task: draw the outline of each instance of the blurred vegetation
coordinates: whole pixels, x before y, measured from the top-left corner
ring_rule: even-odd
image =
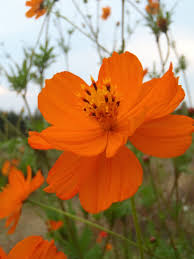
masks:
[[[131,29],[129,22],[124,23],[123,15],[120,21],[114,21],[115,33],[121,31],[121,39],[115,38],[112,49],[107,50],[99,39],[100,28],[99,21],[94,25],[93,16],[85,11],[82,5],[89,5],[89,1],[84,0],[78,5],[76,1],[72,1],[76,12],[82,17],[81,25],[60,14],[60,1],[45,1],[45,5],[49,8],[44,20],[40,35],[45,31],[45,38],[42,42],[38,39],[34,48],[24,48],[23,60],[16,64],[11,59],[9,68],[3,68],[5,78],[10,89],[14,91],[23,98],[25,107],[20,113],[0,111],[0,168],[2,168],[5,160],[19,159],[19,167],[25,174],[27,165],[31,166],[34,174],[40,168],[45,177],[61,152],[52,150],[46,151],[34,150],[27,144],[27,137],[30,130],[40,131],[49,125],[39,112],[32,113],[26,97],[28,90],[29,82],[35,82],[42,89],[44,83],[46,70],[58,59],[56,48],[58,47],[65,58],[66,68],[68,70],[70,58],[69,54],[72,50],[71,41],[76,40],[74,36],[75,32],[85,35],[94,45],[95,50],[99,56],[99,61],[114,51],[124,52],[126,38],[132,34],[135,27],[140,23],[137,19]],[[139,222],[143,236],[143,244],[146,249],[145,258],[182,259],[194,259],[194,207],[193,203],[194,159],[194,142],[184,155],[176,158],[163,160],[146,155],[137,150],[128,142],[127,146],[136,154],[144,169],[144,182],[135,196]],[[137,248],[111,234],[107,234],[98,241],[101,230],[67,217],[54,210],[43,208],[40,213],[44,223],[49,220],[63,221],[63,226],[57,230],[48,230],[47,237],[54,239],[60,249],[72,259],[113,259],[135,259],[140,258]],[[154,14],[147,12],[138,6],[140,1],[121,1],[125,18],[129,18],[131,12],[137,12],[154,36],[159,53],[161,65],[157,70],[154,64],[148,71],[147,78],[159,77],[163,74],[169,61],[169,55],[170,51],[174,52],[177,58],[177,62],[174,67],[177,74],[182,75],[189,99],[189,105],[183,103],[174,113],[183,114],[194,118],[194,114],[186,75],[187,65],[186,56],[178,54],[175,40],[170,38],[169,30],[173,19],[173,14],[171,10],[167,10],[165,5],[161,4],[159,10]],[[96,215],[89,214],[81,208],[78,197],[62,202],[53,195],[39,190],[34,196],[38,201],[51,206],[81,217],[117,233],[132,241],[136,242],[136,235],[132,215],[132,210],[129,200],[113,204],[109,209]],[[51,45],[48,23],[54,15],[54,23],[59,33],[57,41],[57,47]],[[165,36],[168,46],[167,53],[163,53],[160,41],[161,34]],[[0,189],[7,184],[7,176],[0,174]],[[97,16],[100,20],[101,10],[100,1],[96,0]],[[66,31],[62,26],[61,21],[66,21],[69,27]],[[54,3],[59,2],[56,9]]]

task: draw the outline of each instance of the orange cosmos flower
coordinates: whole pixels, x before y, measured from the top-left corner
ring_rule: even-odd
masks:
[[[111,12],[111,8],[108,6],[103,8],[102,9],[102,14],[101,18],[105,20],[110,16]]]
[[[35,149],[56,149],[64,151],[50,171],[47,180],[49,185],[46,189],[47,192],[54,193],[61,199],[70,199],[78,193],[83,207],[87,212],[97,213],[108,208],[114,202],[125,200],[135,194],[142,182],[142,168],[136,156],[125,145],[128,140],[137,148],[146,154],[164,158],[179,156],[187,150],[192,141],[193,119],[185,116],[170,115],[184,98],[184,92],[174,75],[172,71],[172,65],[162,78],[154,79],[142,84],[143,76],[143,68],[137,57],[128,52],[121,54],[113,53],[112,57],[104,59],[99,74],[97,82],[92,79],[92,84],[88,85],[80,78],[69,72],[62,72],[55,75],[52,79],[46,80],[46,85],[39,94],[38,101],[39,109],[51,126],[41,132],[30,132],[29,143]]]
[[[18,165],[19,164],[19,160],[15,159],[14,159],[10,161],[8,160],[7,159],[4,163],[1,171],[4,176],[8,176],[8,175],[12,168]]]
[[[147,14],[148,13],[152,15],[154,15],[158,13],[159,9],[159,1],[157,0],[148,0],[148,5],[146,7]]]
[[[30,166],[28,166],[27,169],[27,177],[25,180],[23,173],[16,168],[14,166],[11,170],[9,174],[8,181],[9,181],[8,185],[4,188],[2,192],[0,192],[0,219],[5,218],[7,218],[5,227],[9,227],[12,224],[11,228],[9,229],[8,233],[11,234],[14,232],[18,222],[21,212],[23,201],[25,201],[28,197],[28,196],[42,185],[44,181],[44,179],[40,171],[38,171],[36,175],[32,180],[32,172]]]
[[[53,240],[49,242],[50,241],[45,240],[40,236],[32,236],[28,237],[16,244],[16,246],[10,251],[8,255],[0,248],[0,259],[40,259],[38,258],[45,259],[67,259],[66,254],[65,256],[63,252],[58,252]]]
[[[49,232],[50,231],[55,230],[53,231],[57,230],[62,227],[63,223],[64,222],[60,221],[48,220],[47,222]]]
[[[26,16],[29,18],[33,17],[34,15],[36,19],[45,14],[46,12],[46,10],[43,5],[44,1],[45,0],[28,0],[30,1],[26,1],[26,6],[30,6],[31,8],[26,12]]]

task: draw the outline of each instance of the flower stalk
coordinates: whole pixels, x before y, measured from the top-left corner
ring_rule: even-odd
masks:
[[[135,196],[131,197],[130,202],[131,200],[131,206],[133,219],[135,227],[136,233],[138,244],[138,245],[140,256],[141,259],[144,259],[144,255],[143,242],[140,226],[138,220],[136,209],[135,202],[135,198],[133,197]]]

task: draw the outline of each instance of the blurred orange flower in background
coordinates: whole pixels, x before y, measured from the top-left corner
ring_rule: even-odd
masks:
[[[107,244],[105,249],[107,250],[105,251],[111,251],[112,249],[113,248],[111,243],[109,243]]]
[[[38,258],[45,259],[67,259],[67,256],[62,252],[58,252],[53,240],[49,242],[50,241],[45,240],[40,236],[30,236],[21,241],[16,244],[14,248],[10,251],[8,255],[3,251],[1,247],[0,248],[0,259],[40,259]]]
[[[101,231],[98,235],[96,241],[97,243],[101,243],[103,239],[104,237],[105,239],[108,235],[108,233],[104,231]]]
[[[110,16],[111,12],[111,8],[108,6],[103,8],[102,9],[102,14],[101,18],[105,20]]]
[[[159,6],[160,8],[159,1],[157,0],[148,0],[148,5],[147,3],[146,9],[147,13],[152,14],[150,15],[154,15],[158,13],[159,11]]]
[[[63,226],[63,222],[61,221],[48,220],[47,222],[46,222],[48,226],[48,230],[51,231],[53,231],[54,229],[54,231],[59,229],[59,228]]]
[[[143,68],[137,57],[131,53],[127,52],[120,54],[114,52],[112,57],[104,59],[96,83],[92,77],[92,82],[89,86],[80,78],[69,72],[57,73],[52,79],[46,80],[46,85],[38,96],[38,106],[40,111],[51,126],[41,132],[30,132],[29,143],[34,149],[56,149],[64,151],[50,171],[47,180],[49,186],[44,190],[55,194],[62,200],[70,199],[78,193],[82,205],[85,210],[92,213],[97,213],[106,209],[114,202],[125,200],[135,194],[142,182],[142,168],[138,160],[131,150],[125,146],[128,140],[137,148],[146,154],[163,158],[175,157],[184,153],[192,143],[193,119],[180,115],[170,115],[184,98],[184,91],[179,84],[172,71],[172,64],[162,78],[153,79],[143,84]]]
[[[44,4],[44,0],[29,0],[31,1],[26,1],[26,6],[32,7],[26,12],[26,16],[29,18],[31,18],[31,17],[35,16],[36,19],[45,14],[46,12],[46,10],[43,5]]]
[[[36,175],[32,180],[32,172],[30,166],[28,166],[27,169],[27,178],[25,179],[23,174],[21,171],[14,167],[12,167],[8,177],[8,183],[9,184],[4,187],[2,192],[0,192],[0,219],[7,218],[5,227],[9,227],[12,224],[11,228],[9,229],[8,233],[11,234],[14,232],[20,217],[23,202],[28,198],[28,196],[42,185],[44,181],[44,178],[39,170]]]
[[[19,160],[15,159],[14,159],[10,161],[8,160],[6,160],[3,164],[2,169],[1,171],[4,176],[8,176],[9,174],[9,173],[13,167],[18,166],[19,162]]]

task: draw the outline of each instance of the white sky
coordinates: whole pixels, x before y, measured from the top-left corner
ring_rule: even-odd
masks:
[[[0,13],[0,42],[4,44],[0,46],[0,66],[8,67],[9,61],[5,55],[5,51],[15,59],[18,63],[22,63],[22,48],[27,46],[31,47],[35,44],[37,36],[44,18],[36,20],[33,18],[28,20],[25,16],[25,12],[29,9],[25,6],[25,0],[1,0]],[[172,18],[173,22],[171,32],[177,44],[177,48],[180,54],[184,54],[187,57],[188,67],[187,75],[192,94],[193,105],[194,103],[194,30],[194,19],[193,15],[194,5],[194,0],[180,0],[175,10]],[[72,38],[72,50],[69,57],[70,67],[70,71],[88,81],[91,75],[97,77],[99,66],[99,59],[94,44],[77,31]],[[159,69],[160,65],[159,58],[154,39],[149,30],[145,27],[140,15],[126,3],[126,5],[131,13],[130,18],[130,24],[132,28],[136,20],[141,20],[141,22],[135,30],[135,32],[126,44],[126,49],[137,55],[144,67],[152,68],[154,61]],[[112,13],[110,18],[106,21],[100,20],[102,31],[100,37],[101,42],[108,48],[112,47],[113,32],[114,30],[112,25],[119,19],[121,13],[119,0],[100,0],[101,6],[112,6]],[[23,106],[23,102],[20,96],[16,96],[15,92],[11,91],[8,84],[2,75],[0,75],[0,109],[9,110],[20,111]],[[59,0],[56,5],[64,15],[71,17],[73,21],[80,26],[81,21],[72,6],[70,0]],[[47,77],[50,78],[57,72],[66,70],[64,59],[58,52],[57,62],[51,66],[47,72]],[[28,93],[28,100],[33,111],[37,108],[37,96],[40,90],[34,83],[30,83]],[[52,21],[52,26],[50,27],[49,34],[53,44],[55,45],[58,34]],[[94,0],[89,0],[91,3],[88,8],[89,12],[95,14],[96,5]],[[168,4],[169,10],[176,1],[174,0],[160,1]],[[66,31],[71,28],[66,22],[62,21],[63,30]],[[141,7],[146,5],[146,0],[141,0],[139,6]],[[175,58],[172,54],[170,60],[175,62]],[[77,3],[84,2],[81,0],[77,0]],[[182,76],[180,76],[180,81],[182,84]],[[165,41],[163,43],[165,49]]]

